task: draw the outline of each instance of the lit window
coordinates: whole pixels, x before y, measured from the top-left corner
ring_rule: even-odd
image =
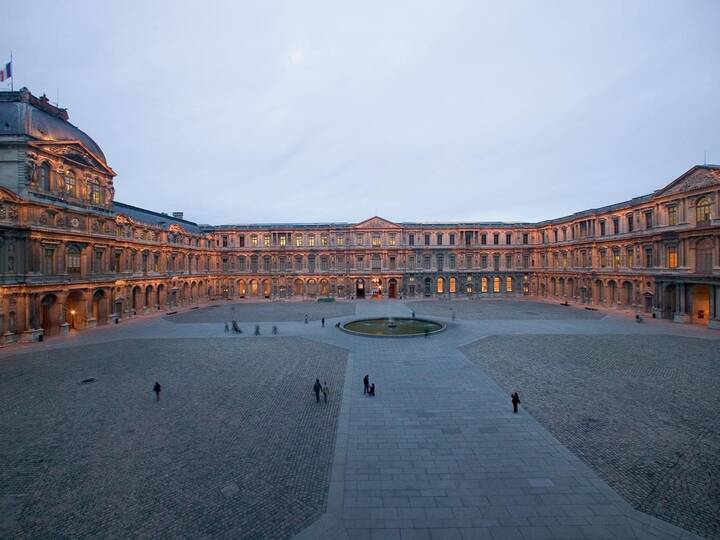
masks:
[[[75,196],[76,186],[76,180],[74,175],[72,171],[68,171],[65,176],[65,183],[64,185],[65,189],[65,193],[71,196]]]
[[[279,237],[279,244],[281,247],[285,247],[286,245],[287,238],[284,234]]]
[[[437,289],[436,289],[438,294],[443,294],[444,292],[444,281],[441,277],[437,279]]]
[[[378,235],[373,235],[372,238],[372,246],[380,246],[381,242],[380,236]]]
[[[668,213],[668,225],[672,226],[677,225],[677,217],[678,213],[677,210],[677,206],[670,206],[667,211]]]
[[[696,209],[696,219],[697,223],[709,223],[711,216],[711,204],[710,200],[706,198],[702,198],[697,202]]]
[[[674,269],[678,267],[678,255],[676,246],[669,246],[667,249],[667,264],[668,268]]]
[[[295,244],[297,247],[301,247],[303,244],[303,236],[300,234],[296,234],[295,239]]]
[[[390,234],[389,237],[389,245],[393,245],[392,246],[396,245],[396,234]]]
[[[493,280],[493,292],[496,293],[497,293],[501,292],[500,285],[500,278],[498,277],[494,277]]]
[[[253,247],[257,247],[258,245],[258,239],[257,235],[252,235],[251,238],[251,246]]]
[[[91,181],[90,186],[90,199],[92,204],[97,205],[101,204],[101,193],[100,186],[97,181]]]
[[[336,236],[336,245],[344,245],[344,237],[340,235]]]
[[[268,247],[270,246],[271,238],[269,235],[264,235],[263,241],[263,245],[266,247]]]
[[[456,292],[456,278],[452,277],[451,277],[449,281],[449,291],[451,294],[455,294]]]
[[[311,246],[315,246],[315,236],[311,234],[308,238],[308,245]]]
[[[488,291],[488,280],[486,277],[482,277],[481,280],[481,292],[483,293],[487,293]]]
[[[321,246],[327,246],[328,244],[328,238],[326,235],[322,235],[320,238],[320,242]]]
[[[506,292],[512,292],[513,288],[512,281],[512,277],[506,277]]]

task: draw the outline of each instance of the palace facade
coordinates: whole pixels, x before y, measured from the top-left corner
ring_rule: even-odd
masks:
[[[259,298],[272,299],[335,297],[345,298],[490,297],[501,295],[531,295],[560,301],[627,310],[720,329],[720,166],[696,166],[654,193],[624,202],[538,223],[394,223],[376,216],[362,222],[253,225],[201,225],[185,220],[180,212],[169,216],[114,201],[114,173],[97,143],[68,121],[68,113],[23,89],[17,92],[0,92],[0,334],[3,343],[39,340],[46,336],[109,323],[155,311],[225,299]]]

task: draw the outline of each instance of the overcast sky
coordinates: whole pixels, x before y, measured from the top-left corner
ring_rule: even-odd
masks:
[[[187,219],[203,223],[358,221],[377,214],[395,221],[536,221],[617,202],[658,189],[695,164],[720,162],[719,0],[555,2],[539,1],[329,2],[182,2],[74,2],[1,0],[0,63],[14,50],[16,84],[56,99],[69,110],[70,120],[98,142],[118,176],[115,181],[117,200],[158,211],[184,211]]]

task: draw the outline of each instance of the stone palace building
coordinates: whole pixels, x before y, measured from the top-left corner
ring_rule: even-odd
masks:
[[[225,299],[360,298],[474,297],[491,298],[500,295],[531,295],[558,301],[629,310],[681,322],[720,327],[720,166],[696,166],[654,193],[616,204],[538,223],[394,223],[376,216],[360,223],[317,223],[254,225],[200,225],[183,219],[181,212],[168,215],[114,201],[114,173],[97,143],[68,121],[68,113],[23,89],[16,92],[0,92],[0,333],[3,343],[37,340],[44,336],[115,322],[149,312]]]

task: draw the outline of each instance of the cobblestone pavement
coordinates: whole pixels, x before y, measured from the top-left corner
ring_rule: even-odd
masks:
[[[565,319],[584,320],[601,319],[605,314],[576,307],[563,306],[558,303],[535,302],[526,300],[494,299],[460,299],[462,300],[426,301],[409,302],[406,304],[418,314],[450,318],[454,310],[458,319],[495,320],[503,319],[516,320],[561,320]]]
[[[286,538],[312,522],[324,511],[347,355],[343,349],[299,338],[280,337],[225,339],[142,339],[35,351],[3,358],[0,362],[0,538],[171,537]],[[316,404],[311,388],[316,376],[329,382],[330,404]],[[156,379],[164,386],[160,403],[155,402],[151,389]],[[81,380],[93,377],[97,381],[80,385]]]
[[[720,538],[720,351],[717,341],[669,336],[610,335],[592,336],[570,335],[491,336],[463,348],[465,354],[497,381],[507,394],[518,388],[524,408],[545,426],[563,443],[589,464],[619,493],[636,508],[709,538]]]
[[[300,301],[291,302],[274,302],[270,303],[250,302],[229,303],[187,311],[167,316],[167,320],[176,323],[202,323],[217,322],[222,323],[234,320],[241,322],[268,322],[303,321],[306,313],[311,321],[318,321],[324,316],[326,320],[331,318],[351,315],[355,313],[355,303],[339,301],[334,302]]]

